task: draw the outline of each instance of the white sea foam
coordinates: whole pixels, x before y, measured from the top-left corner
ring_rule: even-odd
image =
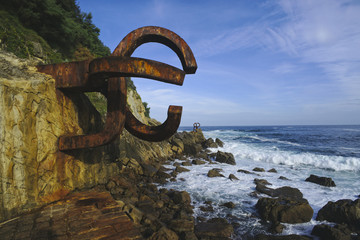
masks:
[[[287,186],[298,188],[309,202],[314,211],[313,219],[309,223],[299,224],[287,224],[283,234],[310,234],[314,225],[319,224],[315,219],[319,210],[329,201],[336,201],[340,199],[356,199],[360,191],[360,177],[359,173],[360,167],[360,158],[326,156],[307,153],[293,153],[279,150],[271,147],[265,148],[259,148],[232,140],[239,135],[231,131],[205,132],[206,137],[221,138],[225,143],[224,147],[213,151],[219,150],[233,153],[236,160],[236,166],[225,164],[215,164],[195,165],[188,167],[191,171],[178,174],[176,182],[168,182],[165,187],[188,191],[193,199],[195,216],[201,216],[209,218],[216,217],[225,217],[229,214],[235,216],[240,226],[237,230],[238,235],[246,234],[255,235],[265,231],[265,227],[260,222],[259,218],[249,217],[257,214],[254,207],[258,199],[252,197],[248,194],[255,190],[254,178],[262,178],[272,183],[272,188]],[[332,188],[324,187],[304,180],[311,174],[315,174],[319,176],[331,177],[337,185]],[[279,173],[261,172],[259,176],[237,172],[238,168],[250,171],[255,167],[261,167],[267,170],[275,168]],[[225,178],[207,178],[207,172],[213,168],[222,168]],[[213,202],[214,213],[200,211],[200,206],[209,200]],[[220,205],[231,200],[237,206],[233,209],[226,209]],[[227,178],[230,174],[234,174],[240,181],[232,181]],[[280,180],[279,176],[284,176],[291,181]]]

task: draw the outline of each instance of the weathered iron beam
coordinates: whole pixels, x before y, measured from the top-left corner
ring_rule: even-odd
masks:
[[[59,137],[59,150],[63,151],[77,149],[101,146],[107,144],[120,135],[124,127],[132,134],[141,139],[149,141],[161,141],[167,139],[176,132],[181,120],[182,107],[178,106],[169,106],[167,120],[162,124],[158,126],[149,126],[142,123],[137,119],[126,106],[127,91],[125,77],[139,77],[148,78],[172,84],[182,85],[184,80],[185,74],[190,74],[195,73],[197,66],[195,59],[191,50],[184,40],[172,31],[158,27],[144,27],[133,31],[126,36],[115,49],[112,56],[90,60],[66,63],[36,66],[40,72],[49,74],[55,78],[57,89],[74,92],[99,91],[106,89],[106,96],[108,100],[106,120],[104,128],[101,132],[93,134],[83,135],[64,135]],[[183,70],[174,67],[163,63],[151,60],[131,57],[136,48],[147,42],[157,42],[165,45],[172,49],[179,57],[182,64]]]

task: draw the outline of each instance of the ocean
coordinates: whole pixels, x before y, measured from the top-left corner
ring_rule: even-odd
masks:
[[[255,205],[258,199],[249,195],[255,190],[254,178],[265,179],[272,184],[271,188],[276,188],[286,186],[297,188],[301,191],[314,210],[313,218],[310,222],[301,224],[286,224],[282,235],[295,234],[310,235],[312,228],[320,222],[315,220],[318,211],[329,201],[336,201],[342,199],[357,199],[360,194],[360,126],[291,126],[201,127],[206,138],[219,138],[224,142],[224,146],[220,148],[209,149],[213,152],[221,151],[230,152],[235,156],[236,166],[220,163],[215,165],[211,164],[189,166],[190,172],[180,173],[177,177],[177,181],[166,183],[165,188],[188,191],[191,196],[194,207],[195,217],[203,217],[207,218],[220,217],[226,218],[237,225],[234,239],[246,239],[261,233],[266,233],[267,228],[257,216]],[[304,181],[311,174],[326,177],[332,177],[337,187],[326,187]],[[208,171],[214,167],[223,169],[222,174],[227,178],[207,178]],[[240,169],[251,171],[256,167],[264,168],[266,172],[261,172],[259,176],[237,172]],[[215,212],[204,212],[199,209],[207,201],[211,201]],[[230,201],[237,206],[233,209],[228,209],[220,205]],[[231,181],[226,177],[233,173],[240,181]],[[193,127],[181,127],[178,131],[191,131]],[[271,168],[276,168],[277,173],[267,172]],[[279,179],[280,175],[286,177],[289,181]],[[168,168],[175,168],[169,164]]]

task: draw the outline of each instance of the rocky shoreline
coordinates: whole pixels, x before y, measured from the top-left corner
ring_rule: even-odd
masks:
[[[224,144],[218,139],[205,139],[200,128],[197,132],[184,132],[175,134],[169,141],[174,153],[172,157],[150,162],[138,161],[132,158],[121,158],[117,164],[121,170],[118,176],[113,177],[104,184],[91,189],[83,189],[68,196],[94,191],[102,196],[107,192],[111,194],[110,200],[102,200],[98,197],[98,201],[91,200],[89,205],[99,208],[99,204],[106,206],[106,202],[114,202],[116,207],[111,208],[112,214],[121,216],[125,214],[133,225],[127,231],[130,235],[123,239],[205,239],[312,239],[312,236],[284,235],[279,235],[285,227],[282,223],[302,223],[310,221],[314,211],[298,189],[286,186],[274,189],[271,184],[264,179],[257,178],[265,169],[259,167],[249,171],[239,169],[238,172],[254,175],[255,191],[249,194],[258,199],[256,206],[258,216],[252,216],[261,218],[268,229],[268,233],[255,236],[242,236],[236,235],[236,230],[239,226],[234,216],[229,215],[225,218],[208,218],[199,216],[195,219],[191,196],[185,191],[178,191],[160,187],[168,181],[182,181],[176,177],[180,172],[191,171],[185,167],[193,165],[214,164],[214,168],[208,171],[208,177],[225,177],[233,181],[239,180],[233,175],[224,176],[221,169],[216,167],[216,162],[234,165],[235,161],[232,154],[219,151],[215,154],[209,151],[208,148],[215,148]],[[360,199],[354,201],[348,200],[340,200],[336,202],[330,202],[319,211],[316,220],[336,223],[336,225],[321,224],[314,227],[312,235],[317,236],[321,239],[360,239]],[[42,232],[51,232],[43,239],[72,239],[76,237],[79,231],[75,234],[77,227],[67,224],[64,231],[53,231],[54,224],[46,224],[41,228],[37,225],[32,225],[27,232],[21,232],[23,236],[30,237]],[[14,221],[9,221],[0,224],[0,239],[22,239],[15,237],[21,228],[13,226]],[[22,219],[38,219],[40,213],[40,219],[45,210],[49,206],[15,218],[18,226],[21,226]],[[312,175],[306,180],[321,185],[331,187],[335,185],[332,180]],[[201,212],[213,212],[213,202],[207,201],[200,208]],[[230,209],[235,207],[234,203],[228,202],[221,206]],[[89,235],[91,229],[85,231],[80,239]],[[108,235],[99,235],[99,239],[108,239]],[[94,218],[89,218],[88,223],[93,225]],[[276,169],[271,169],[267,171],[276,173]],[[164,166],[173,165],[173,170]],[[105,230],[101,229],[97,231],[104,234]],[[57,204],[63,207],[66,202]],[[115,236],[123,236],[117,232]],[[284,181],[290,181],[284,177]]]

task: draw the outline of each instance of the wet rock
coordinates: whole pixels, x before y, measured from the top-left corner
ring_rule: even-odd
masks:
[[[213,218],[206,222],[202,222],[198,223],[195,227],[195,233],[198,238],[203,239],[230,239],[230,238],[234,231],[233,227],[226,219],[218,218]]]
[[[184,166],[192,166],[192,163],[189,161],[184,161],[186,162],[182,162],[181,165]]]
[[[255,167],[253,170],[253,171],[258,172],[265,172],[265,169],[263,168]]]
[[[223,147],[224,145],[224,143],[218,138],[216,138],[215,141],[219,147]]]
[[[349,199],[342,199],[344,200],[339,200],[335,202],[329,201],[324,207],[319,210],[316,220],[320,221],[324,221],[324,220],[341,224],[342,223],[348,224],[349,227],[353,230],[360,231],[360,199],[355,200],[353,201]]]
[[[268,172],[275,173],[277,173],[277,170],[273,168],[269,170],[268,171]]]
[[[204,212],[214,212],[214,209],[212,205],[210,204],[206,204],[208,205],[200,206],[200,210]]]
[[[254,181],[254,182],[257,186],[258,184],[267,185],[273,185],[266,180],[264,179],[259,179],[255,178]]]
[[[176,173],[177,172],[180,173],[185,172],[189,172],[190,170],[186,168],[178,166],[175,168]]]
[[[262,220],[274,222],[293,223],[302,223],[310,221],[313,215],[313,210],[306,199],[298,199],[296,200],[284,198],[260,198],[257,203],[256,207]]]
[[[337,225],[333,227],[328,225],[322,224],[320,225],[316,225],[313,229],[311,233],[313,235],[320,237],[320,239],[333,240],[351,240],[351,232],[347,227],[346,225]]]
[[[278,222],[274,223],[273,223],[270,228],[269,231],[270,232],[275,234],[282,233],[284,228],[286,227],[282,224]]]
[[[226,207],[230,209],[231,209],[235,208],[236,205],[232,202],[227,202],[221,205],[225,207]]]
[[[217,148],[218,146],[216,142],[215,144],[215,142],[212,138],[208,138],[207,140],[202,143],[203,148]]]
[[[225,177],[224,175],[220,174],[220,171],[219,170],[214,168],[214,169],[209,170],[208,174],[206,175],[209,177]]]
[[[283,235],[279,236],[269,235],[260,234],[255,237],[255,240],[312,240],[312,238],[307,236],[297,235],[294,234],[290,235]]]
[[[236,165],[235,159],[232,153],[230,153],[218,151],[216,155],[215,161],[223,163],[231,164],[232,165]]]
[[[256,190],[261,193],[263,193],[272,197],[277,197],[286,198],[294,200],[301,200],[303,197],[303,195],[299,189],[286,186],[279,188],[275,189],[269,188],[262,184],[257,184],[256,186]]]
[[[318,184],[324,186],[330,187],[334,187],[336,186],[334,182],[331,178],[324,177],[320,177],[315,175],[311,175],[304,181],[306,181]]]
[[[236,171],[239,172],[247,174],[253,174],[251,172],[246,170],[240,169]]]
[[[230,174],[228,178],[233,181],[235,180],[239,180],[234,174]]]
[[[193,161],[192,159],[192,164],[195,165],[202,165],[206,163],[207,162],[199,159],[194,159]]]
[[[286,180],[290,181],[291,180],[283,176],[281,176],[278,178],[282,180]]]

